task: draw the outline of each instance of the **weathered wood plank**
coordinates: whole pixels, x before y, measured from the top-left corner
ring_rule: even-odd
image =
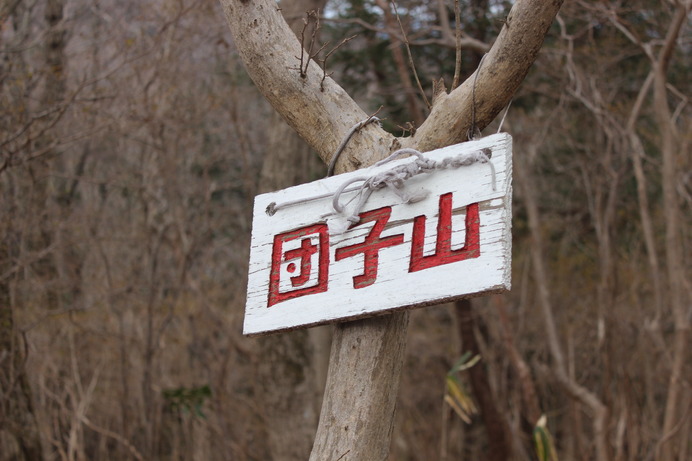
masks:
[[[340,186],[352,178],[369,176],[413,160],[401,159],[381,166],[349,173],[258,196],[255,200],[244,334],[257,334],[368,316],[395,309],[418,307],[477,294],[506,290],[510,288],[511,225],[511,137],[505,133],[425,153],[426,158],[438,160],[487,148],[491,149],[493,169],[487,164],[478,164],[417,175],[405,182],[405,190],[410,193],[424,189],[430,193],[425,200],[412,204],[403,204],[398,196],[387,188],[374,192],[360,212],[361,222],[342,234],[330,233],[324,217],[334,212],[331,197]],[[285,203],[319,196],[324,197],[281,208]],[[278,204],[279,208],[273,215],[266,211],[271,204]],[[346,203],[353,193],[343,195],[340,202]]]

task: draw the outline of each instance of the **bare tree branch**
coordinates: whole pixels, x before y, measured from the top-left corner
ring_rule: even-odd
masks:
[[[414,66],[411,58],[410,49],[407,43],[407,38],[396,9],[396,4],[392,3],[396,15],[392,15],[388,0],[376,0],[376,4],[383,11],[386,29],[386,33],[390,35],[397,34],[397,21],[400,28],[401,34],[401,39],[398,34],[396,39],[393,43],[391,49],[393,58],[405,95],[408,107],[408,115],[413,118],[413,123],[419,125],[424,121],[425,116],[419,102],[409,76],[409,70],[406,65],[405,59],[399,43],[403,43],[408,52],[409,60],[409,65],[414,74],[421,97],[425,100],[425,94],[421,86]]]
[[[431,106],[427,98],[423,89],[414,64],[410,48],[410,44],[399,15],[397,6],[395,0],[390,0],[393,7],[396,18],[403,36],[403,42],[405,46],[409,60],[409,64],[411,68],[419,90],[422,97],[428,108],[432,107]]]
[[[485,60],[477,82],[476,93],[478,104],[476,108],[476,125],[481,129],[488,125],[508,103],[528,72],[542,45],[544,38],[562,3],[562,0],[545,0],[538,2],[518,0],[508,15],[506,22]],[[407,139],[404,145],[415,144],[419,150],[426,151],[466,140],[466,133],[471,126],[472,100],[472,90],[475,73],[446,97],[442,95],[437,101],[425,123],[418,129],[415,136]]]
[[[436,45],[454,49],[457,45],[455,36],[453,34],[449,35],[445,32],[444,26],[440,27],[434,27],[429,30],[434,31],[438,31],[442,32],[442,38],[414,39],[408,39],[411,46],[423,46]],[[480,40],[470,37],[461,31],[460,45],[462,49],[466,49],[480,53],[485,53],[490,49],[490,45]],[[349,24],[355,24],[374,32],[385,32],[384,28],[369,23],[360,18],[329,18],[323,17],[320,21],[327,22]],[[403,37],[397,31],[385,30],[388,34],[400,41],[403,41]]]
[[[289,70],[294,66],[294,56],[300,55],[300,43],[288,26],[273,0],[221,0],[234,41],[250,75],[258,88],[281,115],[298,133],[327,162],[352,125],[367,118],[366,114],[341,87],[328,77],[322,82],[323,71],[315,61],[309,64],[306,79]],[[371,163],[388,153],[394,140],[392,136],[375,124],[369,124],[346,148],[353,167]]]
[[[459,84],[461,76],[461,52],[462,48],[461,41],[460,9],[460,4],[459,0],[455,0],[454,3],[455,7],[454,9],[456,25],[455,30],[455,46],[456,50],[455,63],[455,68],[453,80],[451,88],[453,90],[457,88]]]

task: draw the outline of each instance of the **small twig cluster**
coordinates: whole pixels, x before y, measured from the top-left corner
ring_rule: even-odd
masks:
[[[329,57],[342,46],[356,37],[357,35],[352,36],[344,39],[324,55],[324,58],[320,59],[319,56],[331,42],[327,42],[319,46],[318,43],[318,35],[321,28],[319,10],[311,10],[306,12],[306,16],[303,20],[304,24],[300,34],[301,42],[301,53],[299,58],[300,64],[298,69],[301,78],[306,79],[310,60],[314,61],[321,67],[323,72],[320,87],[321,91],[324,91],[324,83],[327,77],[332,75],[332,73],[328,73],[326,63]],[[310,37],[306,40],[306,36],[311,25],[313,29],[309,33]]]
[[[332,75],[332,73],[327,73],[327,59],[337,50],[348,42],[352,40],[358,36],[354,35],[349,37],[345,38],[338,44],[329,51],[321,61],[321,66],[323,71],[323,75],[320,83],[320,87],[321,91],[324,91],[324,83],[327,77]]]
[[[305,79],[307,76],[307,72],[310,60],[314,60],[324,47],[324,45],[315,52],[313,50],[317,43],[317,35],[321,27],[320,25],[319,10],[311,10],[306,12],[306,16],[303,20],[304,25],[301,31],[301,49],[299,70],[301,78]],[[306,48],[306,33],[311,25],[313,25],[307,49]]]
[[[416,127],[415,123],[412,121],[407,121],[403,126],[397,124],[397,127],[402,130],[402,137],[406,136],[407,134],[411,136],[415,134],[417,128]]]
[[[421,83],[416,69],[411,51],[410,44],[409,40],[399,14],[396,2],[392,0],[391,3],[393,7],[395,15],[401,31],[405,48],[406,49],[409,61],[409,64],[411,68],[419,90],[423,100],[428,108],[429,109],[432,107],[424,91]]]

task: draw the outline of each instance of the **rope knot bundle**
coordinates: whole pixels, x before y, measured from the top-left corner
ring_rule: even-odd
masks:
[[[396,166],[392,168],[369,177],[356,177],[345,182],[335,191],[332,201],[332,205],[335,211],[327,221],[331,234],[340,234],[360,221],[359,214],[372,193],[377,190],[387,187],[399,197],[403,203],[415,203],[425,199],[429,193],[426,189],[408,193],[405,189],[405,182],[416,175],[433,172],[437,170],[453,169],[478,163],[490,164],[491,169],[493,186],[495,190],[495,171],[494,166],[490,161],[492,152],[488,147],[468,154],[460,154],[454,157],[448,157],[440,161],[436,161],[425,157],[421,152],[410,148],[405,148],[396,151],[386,158],[378,162],[373,166],[380,166],[405,155],[412,155],[416,157],[414,161]],[[357,193],[347,204],[358,198],[358,200],[355,207],[347,215],[345,207],[340,201],[341,196],[350,185],[359,182],[363,182],[361,186],[356,189]]]

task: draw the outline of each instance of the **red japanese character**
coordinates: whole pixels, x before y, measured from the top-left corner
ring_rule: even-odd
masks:
[[[329,236],[327,224],[318,224],[276,235],[273,242],[268,301],[268,307],[283,301],[310,294],[319,293],[327,291],[328,285],[329,250]],[[309,281],[313,272],[312,256],[317,252],[317,284],[280,293],[281,264],[295,259],[299,260],[300,271],[297,275],[290,277],[292,287],[301,287]],[[284,243],[301,239],[299,247],[283,252]],[[290,262],[286,269],[290,273],[296,272],[296,262]],[[311,236],[317,236],[317,242],[313,243]]]
[[[379,238],[386,225],[391,215],[391,207],[385,207],[359,214],[360,220],[357,225],[369,222],[375,221],[374,225],[366,237],[364,242],[336,249],[335,256],[336,262],[363,252],[364,258],[364,270],[363,274],[353,277],[353,285],[356,289],[366,287],[373,284],[377,278],[379,254],[380,249],[396,245],[403,243],[404,237],[402,234]]]
[[[418,271],[432,267],[478,257],[480,256],[480,224],[478,203],[468,204],[466,211],[465,224],[466,228],[465,243],[463,247],[456,250],[451,250],[452,220],[452,192],[439,197],[439,218],[437,226],[435,253],[429,256],[423,256],[426,215],[419,216],[414,219],[411,253],[409,272]]]

